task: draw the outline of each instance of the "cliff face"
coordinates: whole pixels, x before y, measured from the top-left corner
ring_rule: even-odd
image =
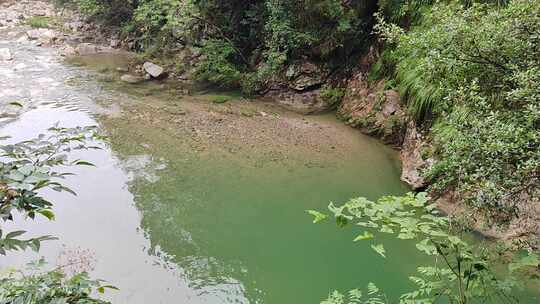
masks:
[[[363,133],[378,137],[386,143],[400,150],[400,156],[402,163],[402,172],[401,179],[415,189],[419,189],[425,187],[425,181],[420,171],[430,163],[422,158],[422,149],[427,146],[422,135],[407,115],[398,92],[385,87],[385,80],[373,81],[368,81],[368,72],[376,57],[373,49],[360,60],[357,70],[348,81],[346,86],[345,95],[338,109],[338,116],[351,126],[360,129]]]
[[[419,130],[407,113],[398,92],[385,88],[385,80],[369,81],[367,76],[375,57],[372,51],[362,58],[357,70],[347,82],[345,95],[338,109],[338,116],[351,126],[359,129],[364,133],[378,138],[399,150],[402,167],[401,179],[411,186],[412,190],[421,190],[426,188],[430,185],[423,174],[432,166],[435,160],[430,155],[434,148],[428,138],[428,134]],[[535,187],[525,187],[521,193],[516,194],[516,214],[510,216],[498,213],[494,211],[490,212],[477,208],[471,207],[460,194],[452,189],[447,189],[442,193],[431,193],[439,209],[450,216],[458,219],[472,229],[487,237],[499,239],[519,248],[540,248],[540,203],[531,198],[539,196],[530,191],[540,191]]]

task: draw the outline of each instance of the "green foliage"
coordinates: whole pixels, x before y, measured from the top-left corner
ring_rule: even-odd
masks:
[[[131,19],[134,9],[139,1],[136,0],[54,0],[54,4],[59,8],[74,8],[78,10],[84,15],[94,18],[99,21],[103,21],[109,24],[119,25]]]
[[[314,218],[313,223],[317,223],[322,221],[326,219],[328,216],[322,213],[315,210],[306,210],[309,214],[314,216]]]
[[[326,87],[321,88],[320,95],[323,100],[329,105],[333,106],[337,106],[341,101],[345,94],[345,89],[336,87],[324,86]]]
[[[209,40],[204,43],[203,51],[205,58],[200,61],[196,71],[195,76],[200,80],[204,80],[225,87],[234,87],[238,85],[241,76],[240,72],[232,62],[236,52],[233,46],[228,43],[221,40]]]
[[[26,18],[26,23],[30,26],[34,28],[48,28],[50,25],[52,21],[52,19],[51,17],[43,16],[34,16],[27,19]]]
[[[157,49],[170,47],[174,44],[174,40],[177,32],[182,32],[182,35],[188,36],[193,20],[190,16],[194,11],[191,1],[165,0],[146,0],[140,2],[134,11],[133,17],[125,28],[126,32],[132,32],[132,36],[135,36],[138,49],[147,50],[152,48]]]
[[[464,231],[455,226],[447,217],[442,217],[434,207],[428,204],[429,200],[425,193],[410,194],[400,197],[391,196],[383,197],[376,202],[361,198],[353,199],[341,206],[335,206],[332,202],[328,207],[339,225],[350,222],[363,231],[353,241],[370,241],[372,249],[385,259],[387,254],[382,244],[377,241],[377,234],[393,234],[399,239],[415,241],[417,250],[432,258],[432,263],[418,268],[418,275],[409,277],[418,289],[401,296],[399,303],[457,303],[461,304],[477,302],[482,303],[507,303],[512,300],[511,293],[519,284],[514,275],[527,269],[540,266],[538,258],[534,253],[523,257],[517,257],[513,263],[509,264],[509,271],[503,274],[495,270],[498,264],[497,255],[481,245],[472,246],[463,239]],[[354,289],[353,294],[358,296],[357,300],[351,299],[347,303],[390,303],[377,294],[373,298],[358,300],[362,294]],[[324,303],[345,303],[345,296],[335,292]],[[323,213],[311,212],[319,222],[326,217]],[[376,290],[372,294],[378,293],[378,289],[371,289]]]
[[[379,0],[379,10],[383,15],[387,19],[395,23],[401,24],[407,26],[413,22],[418,21],[421,17],[424,10],[436,1],[430,0]]]
[[[343,294],[337,291],[332,292],[327,299],[321,302],[321,304],[351,304],[355,303],[370,304],[383,304],[388,302],[385,296],[374,283],[369,283],[364,293],[361,290],[357,289],[350,290],[347,294]]]
[[[39,271],[44,265],[43,259],[29,267],[26,272],[16,271],[10,271],[6,275],[0,276],[0,303],[17,303],[32,304],[55,303],[86,304],[105,304],[110,303],[95,298],[91,294],[97,292],[102,293],[107,289],[116,289],[115,287],[103,284],[104,282],[100,280],[91,280],[86,272],[79,273],[71,277],[67,277],[60,267],[51,271]]]
[[[230,96],[218,95],[217,96],[213,96],[211,99],[212,102],[215,103],[220,104],[225,103],[231,100],[231,98]]]
[[[538,186],[540,159],[539,151],[540,138],[538,114],[540,110],[540,58],[538,54],[540,50],[540,2],[531,0],[509,2],[505,7],[500,4],[481,4],[437,3],[424,13],[422,21],[407,33],[382,21],[376,29],[389,45],[385,59],[395,64],[395,76],[399,90],[406,103],[409,111],[418,123],[430,126],[434,122],[433,133],[436,163],[426,175],[433,185],[429,188],[439,194],[453,188],[474,206],[505,215],[502,219],[509,219],[515,212],[515,207],[521,200],[539,196],[534,189]]]
[[[55,219],[52,210],[52,203],[40,196],[39,191],[43,189],[51,189],[57,191],[64,191],[75,194],[75,192],[62,184],[61,180],[72,174],[68,172],[59,171],[60,167],[73,166],[84,166],[92,164],[81,160],[71,160],[67,159],[67,153],[74,150],[89,149],[99,149],[99,146],[92,145],[91,141],[100,138],[95,127],[62,128],[56,126],[49,129],[49,134],[41,134],[37,138],[17,143],[0,146],[2,161],[0,165],[0,220],[5,221],[13,221],[13,212],[19,212],[32,219],[38,215],[42,215],[50,220]],[[19,231],[5,232],[0,225],[0,254],[5,255],[7,250],[22,250],[29,248],[39,251],[41,241],[55,239],[49,236],[27,239],[18,239],[26,231]]]
[[[75,192],[62,184],[61,180],[73,174],[60,170],[70,166],[93,166],[92,163],[80,159],[69,160],[67,155],[70,151],[101,148],[92,142],[101,139],[95,127],[62,128],[54,125],[46,134],[41,134],[36,138],[17,143],[0,145],[0,156],[2,160],[0,164],[0,218],[2,222],[13,221],[15,212],[33,220],[37,215],[41,215],[50,220],[54,220],[53,204],[40,195],[40,191],[44,189],[51,189],[57,191],[65,191],[75,195]],[[96,298],[91,294],[96,292],[103,293],[106,288],[117,289],[111,285],[103,285],[101,280],[91,280],[85,272],[78,273],[69,277],[63,272],[61,267],[48,271],[39,271],[44,265],[45,261],[41,260],[33,265],[31,273],[11,270],[0,277],[0,303],[20,303],[31,304],[54,303],[103,304],[109,303]],[[14,250],[24,250],[28,248],[39,251],[42,241],[57,239],[50,236],[46,236],[24,239],[19,238],[26,232],[21,230],[6,232],[0,225],[0,255],[6,255],[7,251]],[[6,136],[0,140],[5,140],[10,137]]]
[[[370,21],[369,10],[370,3],[361,1],[347,5],[338,0],[315,0],[297,1],[267,0],[266,5],[268,13],[268,19],[265,25],[268,50],[272,52],[280,52],[289,58],[295,59],[302,55],[315,59],[326,59],[330,56],[337,55],[341,52],[346,52],[355,47],[364,40],[366,25]]]
[[[540,162],[540,154],[538,148],[540,144],[540,135],[537,130],[537,111],[532,107],[510,111],[495,110],[488,99],[480,94],[477,86],[473,86],[456,92],[456,97],[462,100],[464,104],[458,107],[445,119],[435,125],[433,133],[439,159],[427,175],[434,181],[432,188],[438,192],[448,188],[453,188],[459,191],[475,206],[511,216],[516,203],[520,202],[520,196],[526,193],[536,195],[529,190],[534,189]]]
[[[311,0],[299,1],[265,0],[250,1],[236,0],[231,1],[209,0],[142,0],[132,4],[132,17],[125,25],[124,29],[135,39],[135,47],[140,50],[154,50],[162,53],[173,52],[184,47],[202,47],[202,66],[197,68],[202,79],[226,86],[241,86],[247,94],[253,94],[264,90],[269,79],[276,76],[295,60],[306,60],[336,64],[344,62],[349,54],[363,48],[370,30],[371,14],[375,9],[376,1],[356,1],[348,4],[340,0]],[[81,0],[98,2],[104,6],[105,0]]]
[[[77,5],[77,6],[81,12],[82,13],[90,16],[97,15],[104,12],[106,8],[105,5],[98,0],[74,0]]]

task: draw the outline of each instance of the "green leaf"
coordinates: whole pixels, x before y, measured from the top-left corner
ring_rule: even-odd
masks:
[[[347,218],[344,216],[341,215],[336,217],[336,222],[338,226],[342,228],[346,226],[348,222]]]
[[[13,231],[9,233],[5,236],[5,239],[12,239],[25,233],[27,232],[25,231],[19,230],[21,231]]]
[[[18,167],[18,171],[26,176],[29,176],[35,169],[36,168],[32,165],[25,165],[19,168]]]
[[[119,290],[120,289],[112,285],[102,285],[104,286],[100,286],[107,289],[115,290]]]
[[[37,212],[44,216],[48,219],[50,220],[54,220],[55,219],[55,215],[54,214],[51,210],[47,209],[43,210],[41,210]]]
[[[75,196],[77,196],[76,192],[75,192],[69,188],[65,186],[61,185],[58,185],[51,188],[54,190],[60,192],[65,191]]]
[[[416,235],[413,233],[409,231],[403,231],[403,230],[398,234],[397,238],[406,240],[409,239],[413,239]]]
[[[379,288],[374,284],[375,283],[369,282],[367,288],[369,296],[370,295],[372,295],[378,292],[379,292]]]
[[[78,160],[80,161],[75,161],[74,163],[75,165],[84,166],[91,166],[95,167],[95,165],[94,164],[87,161]]]
[[[429,239],[425,239],[417,244],[416,245],[417,249],[429,255],[433,255],[437,253],[436,247],[432,244],[430,243]]]
[[[371,245],[371,248],[380,255],[384,258],[386,258],[385,253],[386,252],[383,245],[382,244],[379,244],[375,245]]]
[[[25,175],[23,173],[16,170],[12,170],[7,176],[7,178],[15,181],[19,181],[19,182],[24,180],[25,179]]]
[[[15,101],[11,102],[10,101],[9,105],[20,107],[22,108],[24,106],[20,103]]]
[[[371,233],[367,231],[364,231],[364,233],[359,235],[353,240],[354,242],[362,240],[366,240],[373,239],[374,235]]]
[[[382,228],[381,226],[380,232],[387,233],[394,233],[394,231],[390,226],[386,225],[382,225]]]
[[[314,223],[318,223],[324,220],[328,217],[327,215],[322,213],[315,210],[306,210],[307,213],[314,216],[313,224]]]

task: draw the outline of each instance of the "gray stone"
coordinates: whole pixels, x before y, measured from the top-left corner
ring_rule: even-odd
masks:
[[[111,39],[110,42],[110,44],[109,44],[111,48],[118,48],[120,45],[120,40],[116,39]]]
[[[275,102],[281,105],[290,110],[303,114],[311,114],[322,113],[327,111],[331,109],[331,106],[323,100],[320,96],[320,90],[315,90],[302,92],[298,92],[293,90],[287,91],[280,91],[276,92],[270,91],[265,95],[273,98]]]
[[[9,61],[13,59],[13,56],[10,50],[11,49],[5,48],[0,48],[0,60],[7,61]]]
[[[76,54],[76,49],[69,45],[65,45],[60,51],[61,55],[66,56],[72,56]]]
[[[22,43],[27,42],[28,40],[28,36],[25,34],[21,36],[17,39],[17,42]]]
[[[54,30],[41,28],[42,29],[35,29],[27,31],[27,35],[30,40],[38,40],[38,39],[46,41],[52,41],[58,38],[58,35]]]
[[[35,29],[27,31],[27,35],[30,40],[35,40],[39,39],[41,33],[40,29]]]
[[[316,64],[309,62],[306,61],[302,62],[298,62],[289,66],[287,70],[285,75],[290,81],[289,87],[297,91],[303,91],[314,87],[322,84],[325,80],[327,72],[322,70]]]
[[[149,62],[145,62],[143,65],[143,69],[150,75],[155,78],[157,78],[163,75],[164,69],[161,67],[153,63]]]
[[[125,82],[127,83],[136,84],[144,81],[144,79],[142,77],[134,75],[128,74],[124,74],[126,75],[122,75],[120,79]]]
[[[82,43],[78,45],[77,46],[75,50],[80,55],[88,55],[95,54],[99,52],[99,48],[95,45],[90,43]]]
[[[75,32],[79,31],[85,25],[82,22],[78,21],[75,21],[71,22],[65,23],[65,27]]]

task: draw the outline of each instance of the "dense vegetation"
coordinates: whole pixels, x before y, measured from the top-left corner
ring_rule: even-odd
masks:
[[[150,0],[132,1],[74,0],[82,11],[102,20],[122,24],[125,34],[134,39],[134,48],[151,56],[183,53],[178,50],[187,48],[193,53],[202,54],[193,70],[196,77],[222,86],[237,87],[241,86],[246,93],[261,92],[274,83],[293,75],[295,62],[309,62],[317,65],[327,74],[347,64],[349,57],[363,49],[371,30],[372,15],[376,8],[376,1],[307,0],[303,1],[263,0],[254,1],[188,0]],[[191,62],[182,63],[182,57],[175,57],[179,69],[188,69]],[[114,11],[122,12],[120,18],[111,17]]]
[[[434,147],[434,151],[427,151],[438,160],[425,174],[430,180],[432,193],[440,193],[453,189],[467,202],[507,219],[517,212],[516,207],[525,200],[533,203],[538,197],[538,180],[540,172],[540,123],[538,114],[540,109],[540,39],[540,5],[539,1],[511,1],[506,4],[472,4],[465,6],[458,3],[437,3],[424,13],[420,21],[407,32],[397,27],[386,24],[381,25],[379,29],[388,46],[382,59],[393,77],[397,80],[397,87],[405,101],[411,114],[419,124],[430,130]]]

